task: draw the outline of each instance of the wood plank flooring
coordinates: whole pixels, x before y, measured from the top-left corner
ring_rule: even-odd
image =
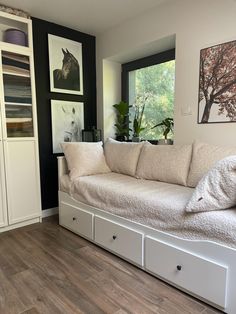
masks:
[[[154,313],[159,314],[209,314],[222,313],[183,293],[115,256],[83,239],[58,225],[57,217],[46,218],[42,224],[36,224],[0,234],[0,314],[71,314],[78,313],[98,314],[102,313],[117,314],[135,313],[140,314]]]

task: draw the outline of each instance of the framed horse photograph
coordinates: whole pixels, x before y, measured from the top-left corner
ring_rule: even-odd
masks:
[[[84,129],[84,105],[82,102],[78,102],[59,100],[51,100],[51,109],[52,131],[52,145],[54,154],[61,153],[62,149],[60,144],[63,142],[78,142],[82,141],[82,129]]]
[[[78,42],[67,39],[50,34],[48,34],[49,63],[50,83],[50,91],[53,92],[82,95],[83,95],[83,75],[82,52],[82,44]]]

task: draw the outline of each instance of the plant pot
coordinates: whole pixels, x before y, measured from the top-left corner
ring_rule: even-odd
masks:
[[[159,139],[158,141],[158,145],[173,145],[173,140],[171,139]]]
[[[116,140],[118,141],[122,141],[121,142],[126,140],[125,136],[121,135],[117,135],[119,136],[116,136]]]
[[[140,137],[136,136],[133,136],[132,138],[132,142],[140,142]]]

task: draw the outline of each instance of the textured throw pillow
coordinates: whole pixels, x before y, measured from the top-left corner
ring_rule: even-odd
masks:
[[[175,184],[186,185],[187,178],[188,174],[192,151],[192,145],[145,145],[142,150],[139,160],[136,173],[137,177],[144,179],[155,180]]]
[[[110,138],[105,142],[104,148],[106,160],[109,167],[113,172],[115,172],[132,176],[135,176],[136,169],[138,160],[139,158],[140,152],[144,144],[144,142],[138,143],[122,142],[116,141]]]
[[[67,161],[69,171],[69,175],[72,181],[78,177],[97,174],[107,173],[111,171],[110,170],[106,163],[102,145],[102,142],[86,143],[88,142],[74,142],[72,143],[63,143],[61,144],[65,157]]]
[[[236,156],[231,156],[219,161],[218,161],[212,169],[201,179],[196,188],[191,198],[186,206],[185,210],[188,212],[198,212],[215,210],[226,209],[232,207],[236,205]]]
[[[193,145],[193,151],[189,174],[187,181],[187,186],[192,187],[196,187],[201,178],[205,175],[216,162],[228,156],[236,155],[236,147],[222,147],[208,144],[197,141],[195,141]]]

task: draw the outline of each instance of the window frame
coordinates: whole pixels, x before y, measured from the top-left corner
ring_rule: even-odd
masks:
[[[159,64],[173,60],[175,60],[175,48],[156,54],[145,57],[131,61],[127,63],[123,63],[121,66],[122,73],[121,74],[121,92],[122,100],[126,101],[127,103],[129,100],[129,72],[143,68]]]

